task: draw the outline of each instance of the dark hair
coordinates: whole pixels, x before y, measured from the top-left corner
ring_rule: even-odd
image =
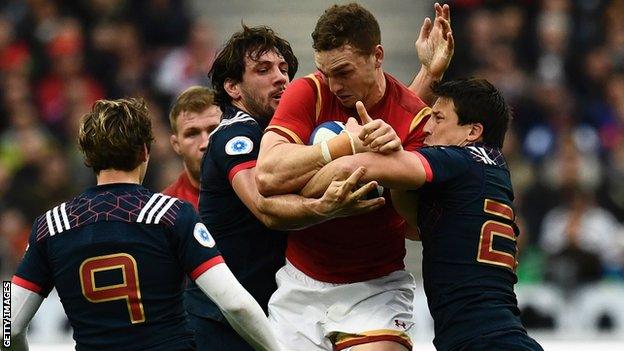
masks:
[[[431,86],[434,94],[441,98],[447,98],[453,101],[460,125],[465,125],[471,123],[481,123],[483,126],[483,143],[497,147],[502,147],[508,126],[512,117],[510,107],[506,104],[500,91],[485,79],[467,78],[435,83]]]
[[[113,169],[127,171],[133,170],[141,164],[141,157],[146,145],[149,151],[153,139],[151,125],[151,121],[146,104],[142,99],[129,98],[116,100],[99,100],[94,103],[91,111],[83,116],[81,120],[78,139],[80,148],[85,155],[85,164],[93,169],[96,174],[105,169]]]
[[[243,24],[242,30],[233,34],[216,58],[208,74],[211,78],[213,89],[215,90],[214,99],[216,104],[223,108],[231,103],[231,98],[225,90],[224,85],[226,79],[231,79],[237,82],[241,82],[245,69],[245,58],[248,57],[253,60],[257,60],[264,54],[270,51],[274,51],[281,55],[288,64],[288,74],[291,81],[298,70],[298,61],[292,50],[289,42],[277,36],[273,30],[266,26],[248,27]]]
[[[173,134],[177,134],[177,123],[179,115],[183,112],[190,112],[201,113],[210,107],[215,105],[214,100],[214,93],[212,89],[200,86],[191,86],[181,93],[174,102],[169,115],[169,121]]]
[[[374,16],[367,10],[360,5],[355,3],[351,3],[346,5],[334,5],[326,10],[317,22],[316,26],[312,34],[313,43],[313,47],[317,52],[322,51],[326,51],[338,48],[346,44],[353,46],[358,52],[368,55],[373,53],[375,47],[381,43],[381,35],[379,25]]]

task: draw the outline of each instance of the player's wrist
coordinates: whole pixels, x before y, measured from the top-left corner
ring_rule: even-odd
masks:
[[[318,199],[308,199],[304,204],[312,214],[314,217],[324,219],[330,218],[330,214],[328,212],[328,207],[322,197]]]
[[[345,156],[352,155],[356,153],[356,149],[354,137],[350,133],[343,131],[338,135],[326,141],[324,141],[319,144],[322,157],[325,163],[326,164],[340,157]]]
[[[430,63],[427,65],[421,64],[421,68],[419,72],[420,76],[421,77],[423,81],[431,83],[441,80],[443,76],[444,72],[444,71],[440,72],[436,72],[432,71]]]

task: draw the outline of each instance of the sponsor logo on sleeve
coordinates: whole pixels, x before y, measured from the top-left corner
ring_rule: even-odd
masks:
[[[202,246],[210,248],[214,247],[215,243],[215,241],[204,224],[202,223],[196,223],[195,227],[194,228],[193,234],[195,238]]]
[[[253,149],[253,141],[247,137],[243,136],[236,136],[228,141],[225,146],[225,150],[228,155],[236,155],[249,154]]]

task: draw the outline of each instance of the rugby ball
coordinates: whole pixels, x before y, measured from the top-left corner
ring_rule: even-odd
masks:
[[[324,141],[326,141],[336,136],[342,132],[345,128],[344,122],[334,121],[323,122],[323,123],[316,127],[310,136],[309,141],[309,145],[315,145]]]
[[[310,136],[308,145],[315,145],[324,141],[326,141],[340,134],[345,128],[345,123],[338,121],[328,121],[322,123],[314,129]],[[384,190],[383,186],[378,185],[376,190],[373,190],[367,194],[364,198],[367,199],[371,199],[383,196]]]

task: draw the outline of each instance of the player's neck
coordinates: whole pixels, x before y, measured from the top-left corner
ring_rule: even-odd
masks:
[[[186,165],[184,165],[184,171],[190,183],[195,189],[199,189],[200,185],[198,180],[193,177],[191,173],[188,169]]]
[[[120,170],[110,169],[101,170],[97,176],[97,185],[101,185],[117,183],[125,183],[140,184],[140,169],[138,168],[131,171],[124,171]]]

